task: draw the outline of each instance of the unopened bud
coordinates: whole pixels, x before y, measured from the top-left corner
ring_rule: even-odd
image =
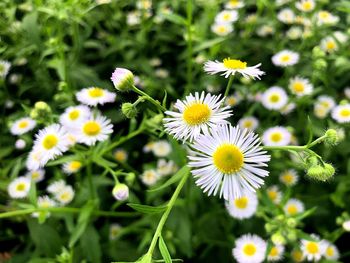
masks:
[[[116,184],[112,191],[112,193],[116,200],[120,201],[124,201],[128,199],[129,195],[129,189],[127,185],[118,183],[119,184]]]
[[[336,145],[339,141],[339,139],[337,131],[334,129],[328,129],[325,134],[326,135],[325,142],[326,143],[330,145]]]
[[[125,178],[126,181],[128,185],[132,185],[135,179],[136,175],[134,173],[130,172]]]
[[[128,118],[132,118],[136,117],[138,112],[135,106],[131,103],[123,103],[122,106],[122,113]]]
[[[307,175],[311,178],[322,181],[326,181],[332,177],[334,175],[335,171],[334,167],[331,164],[325,163],[322,165],[315,165],[310,167],[307,171]]]
[[[274,234],[273,234],[271,238],[272,242],[275,244],[285,244],[286,240],[282,235],[282,234],[278,232]]]
[[[294,228],[297,224],[297,220],[294,218],[288,218],[287,221],[287,225],[292,228]]]
[[[312,51],[312,54],[313,58],[321,58],[325,57],[326,54],[325,53],[319,46],[315,46]]]
[[[116,68],[112,75],[111,79],[113,83],[115,88],[120,91],[123,92],[130,90],[131,88],[134,84],[134,77],[133,73],[129,70],[124,68]]]

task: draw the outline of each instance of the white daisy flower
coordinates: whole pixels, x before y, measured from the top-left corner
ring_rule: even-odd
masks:
[[[281,182],[287,186],[294,186],[298,181],[298,176],[296,170],[292,169],[289,169],[283,172],[282,172],[279,178]]]
[[[258,119],[252,116],[242,117],[238,122],[238,126],[243,130],[243,129],[247,129],[251,131],[255,131],[258,126],[259,126],[259,122]]]
[[[338,248],[333,244],[326,240],[325,241],[325,242],[327,246],[326,251],[324,253],[324,257],[329,260],[333,260],[337,261],[339,259],[340,255]]]
[[[95,117],[91,117],[81,123],[80,124],[76,132],[77,138],[78,141],[87,145],[94,145],[96,142],[101,141],[108,139],[109,133],[110,135],[113,131],[113,125],[112,125],[110,120],[103,116],[99,115]]]
[[[275,33],[275,28],[273,26],[267,25],[262,25],[262,26],[258,28],[256,32],[258,36],[263,37],[270,36],[268,35],[273,35],[274,31]]]
[[[334,107],[331,114],[333,119],[337,121],[339,123],[349,123],[350,121],[350,104],[348,103],[349,104],[339,105],[335,107]]]
[[[191,147],[193,149],[188,157],[190,161],[189,166],[193,168],[192,173],[198,186],[203,189],[203,191],[209,195],[217,195],[219,191],[219,196],[229,201],[243,196],[245,190],[253,192],[264,183],[262,177],[268,176],[269,172],[263,169],[267,164],[271,157],[260,147],[260,141],[258,136],[252,132],[248,132],[248,130],[241,131],[238,127],[233,127],[230,125],[222,125],[210,130],[211,134],[199,135]]]
[[[301,11],[305,12],[309,12],[313,11],[315,7],[315,3],[314,0],[301,0],[295,4],[296,8],[300,10]]]
[[[285,213],[290,216],[294,216],[303,212],[304,212],[304,205],[300,200],[293,198],[292,198],[288,200],[283,209],[284,209]]]
[[[28,171],[25,175],[25,177],[30,178],[28,179],[32,180],[37,183],[38,182],[42,181],[44,179],[45,175],[45,170],[43,169],[37,169],[39,170],[34,170]]]
[[[237,92],[236,92],[232,95],[230,95],[225,98],[224,104],[227,106],[233,107],[238,105],[242,100],[243,99],[242,95],[241,95]]]
[[[344,33],[340,31],[337,31],[333,33],[333,37],[338,41],[341,43],[344,43],[348,41],[348,37],[347,34]]]
[[[227,210],[230,215],[234,218],[240,219],[244,219],[252,217],[255,213],[257,209],[258,204],[258,200],[256,194],[251,192],[245,191],[242,197],[234,199],[235,200],[226,201],[225,204]]]
[[[153,151],[153,149],[155,142],[151,141],[152,142],[148,142],[145,146],[144,144],[143,151],[143,152],[148,153],[152,151]]]
[[[333,53],[333,52],[338,50],[339,48],[339,47],[336,41],[333,37],[329,36],[324,38],[323,38],[320,43],[320,46],[322,50],[329,53]]]
[[[239,263],[260,263],[264,261],[267,247],[267,245],[265,241],[257,235],[246,234],[235,240],[235,247],[232,252],[234,257],[237,261]]]
[[[40,149],[32,149],[29,153],[26,162],[26,168],[29,170],[37,170],[42,167],[43,157],[43,151]]]
[[[320,240],[320,238],[316,235],[312,234],[311,236],[315,239],[314,241],[302,239],[301,242],[301,249],[305,258],[309,261],[319,261],[323,255],[324,255],[327,248],[327,244],[324,240]]]
[[[267,259],[272,262],[279,261],[283,258],[283,254],[285,250],[285,248],[284,246],[279,244],[274,244],[276,245],[273,245],[268,254]]]
[[[324,119],[328,114],[330,110],[323,106],[321,103],[317,102],[316,102],[314,106],[314,107],[313,111],[316,117],[322,119]]]
[[[13,123],[10,129],[11,134],[16,135],[21,135],[35,128],[36,124],[36,121],[28,117],[23,118],[19,119]]]
[[[296,108],[296,104],[294,102],[290,102],[288,103],[283,107],[280,109],[280,113],[283,115],[286,115],[290,113]]]
[[[274,55],[272,58],[272,60],[273,64],[277,66],[284,67],[295,65],[299,60],[299,54],[293,51],[289,50],[282,50]]]
[[[301,97],[306,95],[310,95],[311,94],[313,90],[313,86],[308,79],[297,76],[289,80],[289,88],[293,94],[297,96],[297,97]]]
[[[283,8],[285,9],[280,10],[277,15],[277,19],[283,23],[287,24],[291,24],[293,23],[295,19],[295,15],[292,9],[288,8]]]
[[[295,26],[291,27],[286,33],[286,36],[290,39],[294,40],[299,39],[302,37],[303,33],[302,28],[297,26]]]
[[[72,106],[66,109],[64,113],[60,116],[60,122],[63,126],[68,128],[69,129],[75,129],[80,122],[84,121],[90,117],[91,113],[90,108],[84,105],[80,105],[76,106]]]
[[[155,170],[151,169],[147,170],[145,170],[141,176],[141,180],[145,185],[150,186],[154,185],[158,180],[160,177],[160,176]]]
[[[37,207],[40,208],[45,208],[56,207],[57,205],[57,203],[52,199],[49,196],[45,195],[43,196],[39,196],[37,202]],[[39,217],[40,213],[41,212],[36,212],[32,214],[34,218],[35,217]],[[50,213],[45,211],[46,213],[46,217],[50,216]]]
[[[269,187],[266,190],[267,195],[270,200],[275,204],[279,204],[280,203],[282,198],[282,194],[278,187],[279,186],[273,185]]]
[[[117,223],[114,223],[110,225],[109,234],[109,239],[112,240],[116,240],[121,231],[122,227],[121,225]]]
[[[238,20],[238,12],[235,10],[223,10],[217,14],[215,18],[215,22],[218,24],[226,23],[230,23],[234,22]]]
[[[284,127],[279,126],[275,126],[268,129],[264,132],[262,139],[263,144],[267,146],[283,146],[288,145],[291,141],[292,134]]]
[[[23,198],[27,197],[29,193],[30,187],[31,182],[29,178],[22,176],[20,177],[18,177],[11,181],[7,188],[9,196],[16,199],[19,198]]]
[[[11,65],[11,63],[7,61],[1,60],[0,61],[0,78],[4,79],[7,75],[10,69]]]
[[[97,106],[98,104],[102,105],[106,103],[110,103],[114,102],[116,98],[116,94],[104,89],[97,87],[91,87],[83,89],[76,93],[76,97],[78,101],[84,104],[91,106]]]
[[[151,150],[156,157],[164,157],[168,156],[171,152],[172,148],[169,142],[165,140],[162,140],[155,142],[152,144],[152,148]]]
[[[65,185],[60,191],[56,192],[54,196],[55,198],[60,204],[65,205],[69,203],[73,200],[75,193],[73,189],[70,185]]]
[[[191,141],[197,137],[198,137],[201,132],[206,132],[210,128],[214,128],[221,124],[227,123],[226,119],[232,115],[231,110],[228,110],[229,107],[221,107],[224,99],[220,99],[220,95],[218,96],[203,93],[199,94],[197,91],[194,96],[191,94],[187,96],[184,101],[178,100],[173,107],[180,112],[168,111],[164,112],[171,117],[164,118],[164,122],[165,130],[175,138],[184,141],[189,140]]]
[[[335,16],[329,12],[325,10],[321,10],[316,14],[317,24],[320,25],[332,25],[338,23],[339,19],[339,17],[337,16]]]
[[[266,108],[270,110],[279,110],[281,109],[287,104],[288,100],[288,96],[284,89],[280,87],[276,86],[273,86],[266,90],[263,94],[261,100],[262,105]]]
[[[128,154],[126,150],[122,149],[116,149],[113,154],[115,160],[122,163],[127,161],[128,158]]]
[[[211,31],[217,35],[222,36],[226,36],[232,32],[234,31],[233,26],[229,23],[223,23],[217,24],[219,23],[214,23],[211,27]]]
[[[55,194],[61,191],[65,188],[66,184],[67,183],[63,180],[60,180],[56,181],[48,185],[47,190],[49,193],[54,194]]]
[[[336,104],[334,99],[330,96],[324,95],[320,95],[322,96],[317,97],[317,102],[321,104],[324,107],[329,110],[333,109],[334,108]]]
[[[225,4],[225,8],[230,9],[238,9],[244,7],[244,2],[239,0],[230,0]]]
[[[15,143],[15,148],[19,150],[21,150],[25,148],[26,146],[26,141],[22,139],[17,139]]]
[[[221,75],[226,77],[227,78],[232,75],[233,76],[237,72],[241,74],[246,78],[260,79],[260,76],[264,75],[265,73],[258,68],[261,66],[261,63],[257,64],[258,65],[248,67],[246,62],[239,60],[228,58],[226,58],[221,62],[217,60],[213,61],[208,61],[204,63],[204,71],[211,75],[216,74],[223,72],[222,73]]]
[[[350,232],[350,220],[347,220],[343,222],[342,225],[343,229],[347,232]]]
[[[167,161],[164,159],[159,159],[157,162],[157,173],[161,176],[165,176],[169,175],[173,172],[175,163],[171,160]]]
[[[63,127],[58,124],[53,124],[39,131],[36,135],[36,139],[33,147],[34,151],[38,151],[39,156],[40,167],[44,166],[48,161],[54,159],[59,156],[63,153],[68,150],[68,145],[66,137],[67,135],[66,131]]]
[[[75,160],[74,161],[70,161],[63,164],[62,168],[63,172],[69,175],[77,172],[81,169],[82,165],[82,162]]]
[[[141,20],[141,12],[137,10],[134,11],[128,12],[126,16],[127,20],[126,22],[128,26],[132,26],[140,24]]]

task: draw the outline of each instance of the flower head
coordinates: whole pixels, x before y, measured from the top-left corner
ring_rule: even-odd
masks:
[[[266,192],[268,197],[271,201],[271,202],[275,204],[279,204],[280,203],[282,198],[282,194],[280,190],[277,185],[272,185],[266,189]]]
[[[73,160],[74,161],[69,161],[65,163],[64,163],[62,168],[63,172],[69,175],[77,172],[81,169],[82,165],[82,163],[81,161]]]
[[[277,66],[284,67],[295,65],[299,60],[299,54],[295,52],[288,50],[282,50],[274,55],[272,58],[272,60],[273,64]]]
[[[0,78],[3,78],[4,79],[7,75],[10,69],[11,65],[11,63],[7,61],[1,60],[0,61]]]
[[[79,123],[80,124],[83,121],[87,119],[91,116],[91,113],[90,108],[84,105],[80,105],[78,106],[72,106],[66,109],[62,115],[60,117],[60,123],[65,127],[68,129],[75,129]]]
[[[11,198],[25,198],[29,194],[30,186],[30,179],[26,177],[22,176],[20,177],[19,177],[10,182],[10,183],[8,186],[8,193]]]
[[[294,216],[300,213],[304,212],[304,205],[300,200],[293,198],[289,200],[288,201],[285,205],[283,209],[284,209],[285,213],[290,216]]]
[[[277,127],[272,127],[266,130],[263,135],[262,140],[264,145],[269,146],[283,146],[288,145],[291,141],[292,134],[284,127],[276,126]]]
[[[294,186],[298,181],[298,177],[297,172],[293,169],[288,169],[281,174],[279,178],[281,182],[287,186]]]
[[[272,262],[281,260],[283,257],[283,255],[285,248],[284,246],[279,244],[276,244],[272,246],[267,256],[268,260]]]
[[[315,7],[315,3],[314,0],[301,0],[295,4],[296,8],[300,10],[301,11],[305,12],[309,12],[313,11]]]
[[[247,129],[251,131],[254,131],[259,125],[259,120],[256,118],[252,116],[242,117],[238,122],[238,126],[243,130],[243,129]]]
[[[248,218],[252,217],[255,213],[257,209],[258,201],[256,194],[248,191],[246,191],[243,195],[242,197],[234,199],[234,200],[227,201],[225,202],[227,211],[233,218],[242,219]]]
[[[110,121],[110,120],[103,116],[97,116],[95,117],[91,117],[82,122],[79,126],[76,132],[77,137],[78,141],[87,145],[93,145],[97,142],[99,141],[103,141],[107,139],[109,134],[113,133],[113,126]]]
[[[297,76],[289,80],[289,88],[293,94],[297,96],[297,97],[301,97],[306,95],[310,95],[311,94],[313,90],[313,86],[308,79]]]
[[[349,123],[350,121],[350,104],[348,103],[349,104],[339,105],[334,108],[333,109],[331,114],[333,119],[337,121],[339,123]]]
[[[262,105],[266,108],[270,110],[281,110],[287,104],[288,100],[288,96],[286,92],[285,92],[283,88],[277,86],[273,86],[266,90],[263,94],[261,100]]]
[[[226,36],[232,32],[234,30],[232,25],[228,23],[214,23],[211,27],[212,32],[220,36]]]
[[[234,257],[237,261],[239,263],[260,263],[264,261],[266,252],[267,246],[266,242],[258,236],[256,235],[247,234],[238,238],[235,243],[235,247],[232,252]]]
[[[78,101],[89,106],[97,106],[98,104],[102,105],[106,103],[110,103],[114,102],[116,98],[116,94],[104,89],[97,87],[91,87],[83,89],[76,93],[76,97]]]
[[[16,135],[21,135],[35,128],[36,124],[36,121],[28,117],[23,118],[19,119],[13,123],[10,129],[11,134]]]
[[[116,184],[112,191],[112,193],[115,199],[119,201],[124,201],[128,199],[129,195],[129,190],[128,186],[124,184],[119,183],[117,184]]]
[[[220,12],[216,15],[215,22],[219,24],[224,23],[229,23],[234,22],[238,20],[238,12],[235,10],[224,10]]]
[[[31,170],[26,173],[25,176],[26,177],[35,182],[39,182],[43,180],[45,175],[45,170],[43,169],[39,169],[37,170]]]
[[[318,236],[314,235],[310,235],[314,238],[314,241],[308,240],[305,239],[301,240],[301,249],[303,253],[303,254],[307,259],[309,261],[317,261],[321,259],[321,258],[324,254],[327,248],[327,242],[326,244],[325,240],[320,240]]]

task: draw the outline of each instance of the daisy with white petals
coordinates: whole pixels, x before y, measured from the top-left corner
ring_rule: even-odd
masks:
[[[164,118],[164,122],[165,130],[179,140],[192,140],[198,137],[201,132],[207,132],[209,128],[214,128],[221,124],[227,123],[226,119],[232,115],[231,110],[228,110],[229,107],[221,107],[224,99],[214,95],[202,93],[200,94],[196,92],[193,97],[192,93],[186,97],[184,101],[178,100],[173,107],[180,112],[168,111],[164,112],[170,117]]]
[[[280,87],[276,86],[273,86],[266,90],[263,94],[261,100],[262,105],[266,108],[270,110],[279,110],[283,108],[287,104],[288,100],[288,96],[284,89]]]
[[[75,193],[73,189],[70,185],[65,185],[64,187],[55,193],[55,198],[60,204],[65,205],[69,203],[73,200]]]
[[[324,257],[329,260],[333,260],[335,261],[339,259],[340,255],[338,248],[333,244],[326,240],[325,241],[327,246],[326,250],[324,254]]]
[[[273,185],[269,187],[266,190],[267,195],[270,200],[275,204],[279,204],[281,202],[282,198],[282,194],[280,190],[277,185]]]
[[[234,10],[223,10],[217,14],[215,18],[215,22],[219,24],[224,23],[229,23],[234,22],[238,20],[238,12]]]
[[[244,61],[229,58],[225,58],[222,62],[216,60],[214,61],[207,61],[204,65],[204,71],[205,71],[209,74],[213,75],[214,74],[222,73],[221,75],[226,77],[227,78],[232,75],[232,76],[238,73],[242,74],[245,78],[251,78],[255,79],[256,78],[260,79],[260,76],[264,75],[265,73],[258,68],[262,65],[260,63],[254,66],[247,66],[247,62],[242,62]]]
[[[12,64],[8,61],[0,60],[0,78],[3,78],[4,79],[7,75],[10,69],[11,65]]]
[[[228,213],[234,218],[240,219],[244,219],[252,217],[255,213],[257,209],[258,204],[258,200],[256,195],[257,194],[246,191],[242,197],[234,199],[234,200],[227,201],[225,202]]]
[[[103,141],[107,139],[109,134],[113,133],[113,125],[112,125],[110,120],[103,116],[95,116],[97,117],[92,117],[86,120],[80,124],[76,132],[78,141],[87,145],[93,145],[98,141]]]
[[[283,146],[288,145],[291,141],[292,136],[290,132],[285,127],[275,126],[277,127],[272,127],[266,130],[263,135],[262,140],[264,145],[269,146]]]
[[[293,23],[295,19],[295,15],[293,11],[289,8],[285,8],[281,10],[280,10],[277,15],[277,19],[283,23],[287,24],[291,24]]]
[[[22,176],[20,177],[19,177],[10,182],[10,183],[8,186],[8,193],[11,198],[25,198],[29,194],[30,186],[31,183],[29,178]]]
[[[247,129],[253,131],[258,127],[259,123],[258,119],[252,116],[242,117],[238,122],[238,126],[242,129]]]
[[[217,24],[219,23],[214,23],[211,27],[211,31],[216,34],[220,36],[226,36],[232,32],[233,32],[234,29],[232,25],[228,23],[223,23]]]
[[[313,11],[315,7],[315,3],[314,0],[301,0],[295,4],[296,8],[300,10],[301,11],[305,12],[309,12]]]
[[[82,162],[75,160],[74,161],[70,161],[63,164],[62,168],[63,172],[69,175],[70,174],[76,173],[80,170],[82,166]]]
[[[141,180],[145,185],[150,186],[154,185],[158,180],[159,180],[160,176],[154,169],[151,169],[144,171],[142,175],[141,176]]]
[[[13,123],[10,129],[11,134],[16,135],[21,135],[35,128],[36,124],[36,121],[28,117],[26,117],[18,120]]]
[[[87,88],[83,89],[76,93],[76,97],[78,101],[84,104],[91,106],[97,106],[98,104],[102,105],[106,103],[111,103],[115,101],[116,95],[115,93],[110,92],[107,90],[97,87],[89,87],[91,88]]]
[[[272,60],[273,64],[277,66],[284,67],[295,65],[299,60],[299,54],[295,52],[288,50],[282,50],[274,55],[272,58]]]
[[[60,123],[64,126],[70,129],[72,129],[76,128],[79,123],[85,120],[91,116],[91,113],[90,108],[84,105],[80,105],[78,106],[72,106],[66,109],[64,113],[60,116]]]
[[[327,244],[324,240],[320,240],[320,238],[316,235],[312,234],[311,236],[314,240],[313,241],[304,239],[301,240],[301,249],[304,255],[308,261],[317,261],[321,259],[321,258],[324,254],[327,248]]]
[[[286,204],[285,204],[284,208],[283,208],[286,214],[286,215],[293,216],[294,216],[300,213],[304,212],[304,205],[300,200],[293,198],[291,200],[290,198]]]
[[[339,21],[339,17],[334,15],[329,12],[325,10],[321,10],[316,14],[317,20],[317,24],[320,25],[331,25],[335,24]]]
[[[313,90],[313,86],[308,79],[297,76],[289,80],[289,88],[293,94],[297,96],[297,97],[301,97],[306,95],[310,95],[311,94]]]
[[[225,4],[225,8],[230,9],[238,9],[244,7],[244,5],[243,1],[239,0],[230,0]]]
[[[282,259],[283,258],[283,254],[285,250],[285,248],[284,246],[279,244],[276,244],[272,246],[268,254],[267,259],[272,262],[278,261]]]
[[[348,103],[349,104],[339,105],[337,106],[333,109],[331,114],[333,119],[337,121],[339,123],[349,123],[350,121],[350,104]]]
[[[298,181],[298,177],[297,172],[293,169],[289,169],[283,172],[282,172],[279,178],[281,182],[287,186],[294,186]]]
[[[246,234],[237,239],[236,238],[235,247],[232,252],[234,257],[238,263],[260,263],[264,261],[266,252],[267,246],[266,242],[261,238],[259,236],[250,234]]]
[[[198,186],[203,189],[203,191],[209,195],[218,195],[228,201],[242,197],[245,191],[255,192],[255,189],[259,188],[264,182],[262,178],[268,176],[268,172],[261,167],[266,167],[270,157],[260,146],[260,141],[258,136],[252,132],[248,132],[248,130],[241,131],[238,127],[233,127],[229,125],[221,125],[214,129],[204,135],[199,135],[191,147],[192,149],[189,158],[189,166],[192,167],[192,173]]]
[[[29,171],[24,175],[31,180],[32,180],[37,183],[38,182],[42,181],[44,178],[45,174],[45,170],[43,169],[37,169],[39,170],[35,170]]]

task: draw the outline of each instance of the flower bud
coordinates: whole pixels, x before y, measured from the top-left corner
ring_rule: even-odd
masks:
[[[316,156],[312,156],[308,158],[307,159],[306,161],[307,167],[309,167],[313,166],[318,165],[318,160]]]
[[[292,230],[288,232],[287,237],[289,241],[294,242],[297,240],[297,235],[295,231],[296,230]]]
[[[334,129],[328,129],[325,134],[326,135],[325,142],[326,143],[330,145],[336,145],[339,141],[339,139],[337,131]]]
[[[50,119],[49,118],[51,114],[52,111],[50,107],[46,102],[40,101],[38,102],[36,102],[33,109],[32,109],[30,113],[30,117],[34,119],[39,122],[45,122]]]
[[[274,244],[285,244],[286,240],[282,235],[280,232],[276,232],[276,233],[272,235],[271,239]]]
[[[124,184],[119,183],[117,184],[116,184],[112,191],[112,193],[115,199],[119,201],[124,201],[128,199],[129,195],[129,190],[128,186]]]
[[[122,106],[122,113],[128,118],[132,118],[136,117],[138,112],[137,111],[136,107],[131,103],[123,103]]]
[[[266,233],[267,231],[268,233],[274,231],[272,230],[276,227],[272,226],[274,225],[270,223],[266,223],[265,226]]]
[[[325,53],[319,46],[315,46],[312,51],[312,54],[313,58],[321,58],[325,57],[326,54]]]
[[[297,223],[297,220],[294,218],[288,218],[287,221],[287,225],[292,228],[296,227]]]
[[[334,175],[335,171],[334,167],[331,164],[325,163],[322,165],[314,165],[310,167],[307,171],[307,175],[311,178],[322,181],[325,181],[329,179]]]
[[[20,139],[16,140],[15,144],[15,148],[21,150],[19,149],[24,149],[26,147],[26,143],[23,139]]]
[[[115,88],[120,91],[123,92],[130,90],[130,89],[134,84],[134,76],[132,72],[127,69],[123,68],[116,68],[112,75],[111,79],[113,83]]]
[[[344,221],[342,224],[343,229],[348,232],[350,232],[350,220],[346,220],[348,221]]]
[[[327,61],[323,59],[316,59],[318,60],[314,61],[314,65],[313,63],[314,68],[318,70],[322,70],[326,68],[327,66]]]
[[[130,172],[125,178],[126,181],[128,185],[132,185],[136,177],[136,175],[134,173]]]

